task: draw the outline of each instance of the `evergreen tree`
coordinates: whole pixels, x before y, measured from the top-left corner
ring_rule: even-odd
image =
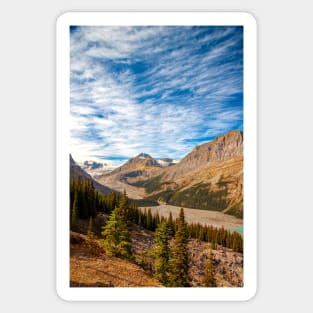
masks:
[[[91,216],[89,219],[87,234],[87,238],[90,240],[94,238],[93,225],[93,221]]]
[[[170,256],[170,251],[169,242],[170,238],[169,229],[167,224],[164,220],[163,222],[159,224],[156,230],[155,247],[156,245],[155,252],[155,270],[154,277],[159,280],[165,287],[168,283],[169,262]]]
[[[153,221],[151,209],[150,207],[148,210],[146,221],[146,227],[147,229],[152,230],[153,228]]]
[[[205,268],[204,276],[202,281],[205,287],[217,287],[216,283],[214,265],[214,260],[211,248],[210,250],[207,262]]]
[[[122,218],[125,222],[128,222],[129,218],[128,198],[125,189],[122,198],[119,203],[118,208],[119,213]]]
[[[137,211],[138,213],[138,225],[141,226],[142,226],[142,212],[141,211]]]
[[[148,209],[144,208],[144,211],[142,215],[142,219],[143,223],[142,226],[145,228],[147,228],[147,210]]]
[[[107,223],[103,228],[102,235],[105,237],[102,241],[103,247],[105,248],[106,252],[109,256],[115,256],[125,258],[131,258],[131,240],[130,236],[125,219],[123,217],[120,212],[121,212],[120,208],[115,208],[111,214]]]
[[[114,209],[110,216],[108,223],[103,227],[103,231],[101,234],[104,236],[103,245],[108,255],[121,257],[124,258],[131,258],[131,240],[129,232],[127,228],[128,214],[128,200],[125,190],[124,194],[119,204],[119,206]]]
[[[169,286],[174,287],[186,287],[190,286],[189,281],[189,265],[188,248],[187,226],[185,222],[184,213],[183,209],[181,208],[178,219],[176,221],[176,231],[174,239],[174,246],[172,250],[172,257],[170,261],[170,265]]]
[[[174,236],[175,232],[174,222],[173,219],[172,212],[170,212],[169,215],[168,222],[168,226],[170,233],[171,236]]]
[[[154,228],[156,229],[160,223],[160,217],[158,211],[154,217]]]
[[[77,224],[78,205],[77,193],[75,192],[74,196],[72,212],[71,213],[71,228],[75,228],[75,227]]]

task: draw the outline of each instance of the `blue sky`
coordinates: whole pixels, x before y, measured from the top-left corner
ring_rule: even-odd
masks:
[[[217,136],[233,129],[243,130],[243,27],[203,26],[195,27],[179,26],[101,27],[84,26],[70,28],[70,48],[71,52],[70,67],[70,149],[74,159],[80,162],[86,160],[101,160],[109,164],[116,165],[144,151],[155,158],[167,157],[179,160],[192,150],[195,146],[211,140]]]

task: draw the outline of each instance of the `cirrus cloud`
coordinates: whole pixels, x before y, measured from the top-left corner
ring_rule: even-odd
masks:
[[[201,26],[197,27],[181,26],[177,27],[171,26],[110,27],[104,26],[71,27],[70,38],[71,51],[70,104],[71,152],[75,160],[82,161],[88,159],[112,161],[117,164],[142,152],[148,153],[156,158],[167,157],[180,159],[195,146],[211,139],[230,130],[243,128],[243,27]]]

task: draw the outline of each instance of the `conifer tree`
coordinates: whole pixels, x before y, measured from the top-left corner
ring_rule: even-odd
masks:
[[[118,208],[119,213],[122,218],[125,222],[128,222],[129,218],[128,198],[125,189],[122,198],[119,203]]]
[[[173,219],[172,212],[169,213],[168,223],[168,227],[170,231],[170,235],[173,236],[174,236],[175,230]]]
[[[144,210],[142,217],[143,225],[141,225],[145,228],[147,228],[147,210],[145,207]]]
[[[174,246],[172,250],[172,257],[170,261],[170,265],[169,286],[174,287],[186,287],[190,286],[189,281],[189,261],[188,252],[187,227],[184,216],[184,212],[182,208],[181,208],[178,219],[176,221],[176,228],[177,228],[174,239]]]
[[[152,230],[153,226],[153,220],[152,215],[151,208],[148,209],[147,217],[146,228],[150,230]]]
[[[140,211],[138,211],[138,225],[142,226],[142,212]]]
[[[109,256],[115,256],[125,258],[131,258],[131,240],[129,232],[127,228],[126,222],[121,212],[123,212],[120,207],[116,207],[111,214],[107,223],[103,228],[102,234],[105,238],[101,241],[106,252]]]
[[[89,220],[87,232],[87,238],[90,240],[94,238],[93,226],[92,217],[90,217]]]
[[[205,268],[204,275],[202,281],[205,287],[215,287],[217,286],[216,283],[214,265],[214,260],[211,248],[209,254]]]
[[[75,191],[74,195],[73,206],[71,214],[71,228],[74,228],[77,224],[78,207],[77,191],[76,193]]]
[[[119,214],[119,212],[115,209],[110,216],[109,220],[102,233],[100,233],[104,236],[104,240],[102,242],[104,247],[106,251],[109,256],[116,256],[125,258],[129,258],[131,254],[131,243],[129,233],[126,224]]]
[[[154,217],[154,228],[156,229],[160,223],[160,217],[158,211]]]
[[[164,220],[163,222],[159,224],[156,230],[155,247],[156,245],[155,254],[155,270],[154,277],[160,281],[163,285],[167,286],[168,282],[170,251],[169,242],[170,238],[169,229],[167,224]]]
[[[109,211],[110,212],[111,212],[115,209],[117,202],[117,198],[115,193],[113,191],[110,196]]]

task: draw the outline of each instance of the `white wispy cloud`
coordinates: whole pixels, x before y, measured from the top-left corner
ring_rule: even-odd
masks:
[[[201,27],[80,27],[71,33],[71,148],[72,156],[80,161],[88,159],[102,159],[117,163],[121,160],[132,157],[144,151],[155,157],[170,157],[179,159],[191,150],[199,138],[198,144],[207,136],[208,139],[234,128],[242,128],[242,32],[237,28],[231,27],[210,29]]]

